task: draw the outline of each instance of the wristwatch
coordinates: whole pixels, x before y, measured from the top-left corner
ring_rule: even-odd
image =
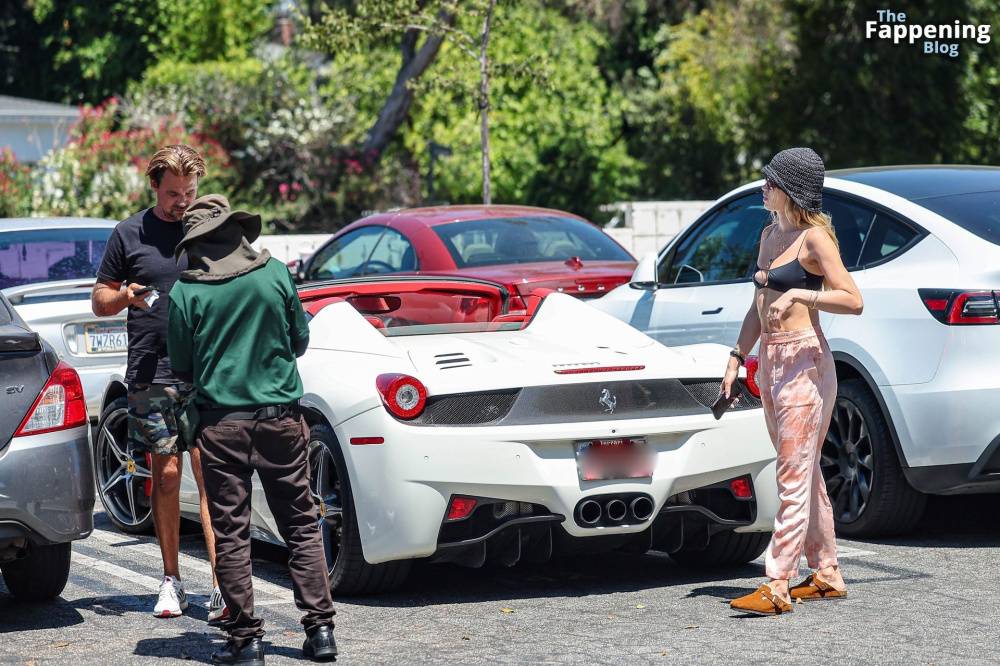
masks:
[[[729,355],[738,359],[740,365],[745,365],[745,360],[744,356],[739,353],[735,348],[729,352]]]

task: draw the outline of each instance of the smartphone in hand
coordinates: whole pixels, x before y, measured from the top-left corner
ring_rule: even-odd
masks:
[[[738,399],[738,394],[734,383],[729,399],[725,397],[721,389],[719,395],[710,408],[716,420],[720,419],[725,411]]]

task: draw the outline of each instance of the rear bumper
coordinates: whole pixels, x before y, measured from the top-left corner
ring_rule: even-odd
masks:
[[[904,475],[912,487],[921,492],[932,494],[975,494],[1000,493],[1000,435],[997,435],[990,443],[975,462],[944,465],[936,465],[904,468]]]
[[[61,543],[87,537],[93,529],[93,511],[95,500],[95,483],[90,441],[90,429],[88,425],[68,430],[32,436],[14,438],[0,454],[0,529],[0,534],[23,531],[28,540],[37,544]]]
[[[967,351],[951,350],[945,355],[936,376],[931,382],[880,387],[896,428],[906,465],[912,468],[960,465],[970,466],[977,462],[1000,431],[1000,358],[994,352],[995,340],[990,350],[972,345],[971,336],[966,335],[963,339],[968,344]]]
[[[578,524],[572,516],[582,499],[611,493],[645,495],[654,502],[653,517],[661,514],[671,498],[683,493],[741,476],[749,476],[757,493],[754,517],[725,527],[742,531],[771,531],[777,506],[773,448],[760,410],[731,412],[718,422],[708,415],[580,423],[503,427],[415,427],[391,419],[381,407],[366,411],[335,428],[350,475],[365,559],[372,563],[433,555],[439,546],[442,522],[452,495],[492,498],[538,506],[535,515],[561,516],[559,523],[567,536],[581,541],[609,535],[635,535],[649,530],[654,519],[592,529]],[[573,443],[577,439],[644,436],[657,453],[653,478],[609,481],[580,481]],[[349,446],[350,438],[376,433],[385,438],[382,445]]]

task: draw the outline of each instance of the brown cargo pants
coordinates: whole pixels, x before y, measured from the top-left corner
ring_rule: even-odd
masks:
[[[328,582],[326,561],[318,525],[318,508],[310,492],[307,454],[308,426],[299,414],[278,418],[205,421],[196,440],[200,453],[212,526],[216,539],[216,571],[222,595],[229,610],[229,621],[222,627],[242,645],[255,637],[263,636],[262,620],[254,616],[250,538],[252,472],[257,471],[270,509],[289,551],[289,566],[297,607],[306,613],[301,621],[307,632],[324,624],[333,625],[334,611]]]

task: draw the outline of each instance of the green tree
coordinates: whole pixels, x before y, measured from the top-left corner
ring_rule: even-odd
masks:
[[[493,81],[491,128],[496,196],[497,200],[563,208],[594,218],[600,205],[624,196],[636,188],[639,165],[628,154],[620,133],[624,96],[607,84],[597,63],[605,41],[600,31],[591,24],[572,20],[556,10],[520,5],[503,5],[490,42],[496,71]],[[454,55],[450,44],[443,48],[438,65],[445,69],[440,79],[447,83],[427,88],[413,114],[412,126],[404,132],[404,144],[410,152],[418,156],[425,170],[429,156],[425,148],[430,141],[450,146],[453,154],[440,163],[436,189],[453,202],[475,202],[480,192],[477,163],[481,156],[476,128],[480,117],[477,102],[466,93],[478,83],[478,72],[465,66],[464,57]],[[527,76],[515,70],[526,65],[537,73]]]
[[[139,80],[148,67],[161,60],[197,61],[245,58],[271,25],[270,2],[266,0],[110,0],[99,2],[71,2],[67,0],[6,0],[0,10],[0,69],[8,94],[63,102],[96,104],[113,95],[123,95],[129,83]]]

